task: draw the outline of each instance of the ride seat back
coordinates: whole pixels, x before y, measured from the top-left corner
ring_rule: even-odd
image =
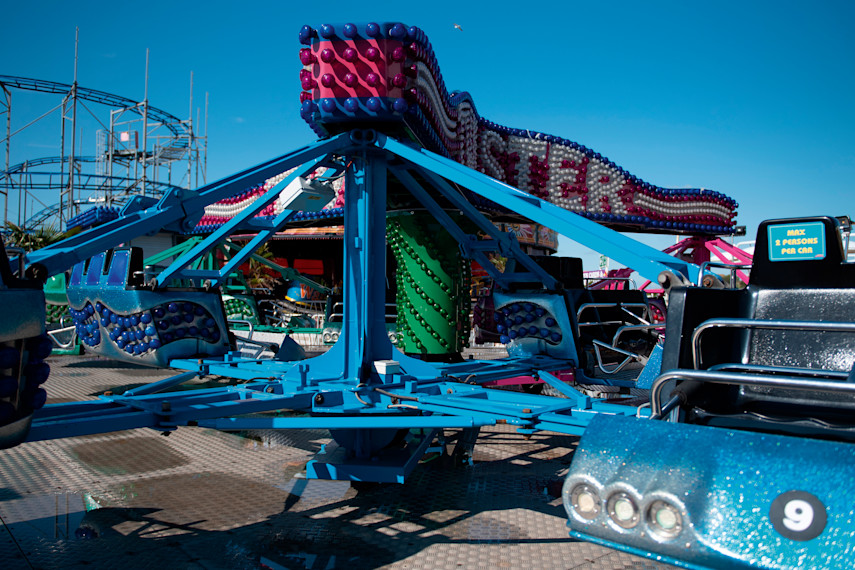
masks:
[[[849,372],[855,363],[855,344],[852,333],[824,331],[798,330],[766,330],[757,328],[750,332],[744,362],[763,366],[790,367]],[[761,289],[753,292],[753,320],[780,320],[833,323],[838,322],[855,324],[855,288],[835,289]]]
[[[771,320],[817,322],[855,322],[855,266],[845,261],[838,223],[834,218],[823,217],[792,220],[773,220],[764,222],[759,226],[749,287],[742,290],[721,290],[693,287],[672,290],[669,306],[666,338],[662,370],[694,367],[692,336],[696,328],[708,319],[745,319],[753,321]],[[847,333],[797,330],[775,330],[735,326],[708,330],[701,337],[699,367],[705,369],[720,364],[731,363],[825,369],[849,372],[855,362],[855,343]],[[813,259],[781,259],[780,250],[786,246],[769,242],[769,235],[774,241],[791,226],[795,233],[807,227],[823,245],[821,256]],[[796,236],[792,239],[813,239]]]
[[[855,266],[845,262],[837,221],[831,217],[763,222],[759,227],[750,285],[744,290],[717,290],[692,287],[671,291],[662,370],[687,369],[717,369],[739,374],[761,375],[780,378],[783,385],[719,384],[706,383],[693,391],[691,412],[687,421],[735,426],[740,422],[771,422],[775,429],[802,429],[814,432],[849,423],[855,401],[853,397],[828,391],[798,389],[796,378],[846,382],[855,363],[855,332],[816,330],[842,323],[855,323]],[[704,322],[712,320],[719,325],[696,334]],[[812,252],[806,246],[801,259],[798,245],[806,240],[814,246]],[[822,421],[809,421],[805,418],[818,418]]]
[[[781,320],[815,322],[855,322],[855,265],[847,264],[837,219],[828,217],[794,220],[776,220],[764,222],[759,227],[749,289],[752,298],[750,318],[761,320]],[[820,331],[778,331],[757,329],[751,332],[746,357],[747,362],[763,365],[822,369],[849,372],[855,363],[855,345],[852,334]]]

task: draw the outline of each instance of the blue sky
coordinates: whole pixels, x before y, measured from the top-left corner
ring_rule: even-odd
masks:
[[[500,124],[543,131],[580,142],[651,183],[669,187],[706,187],[725,193],[740,202],[738,220],[752,237],[761,219],[812,214],[855,215],[851,198],[855,176],[855,3],[841,1],[781,2],[478,2],[438,3],[370,2],[257,3],[152,1],[144,3],[52,2],[36,1],[7,4],[0,25],[0,73],[63,82],[72,81],[75,25],[80,27],[79,84],[139,100],[143,96],[146,47],[150,49],[149,98],[151,104],[183,117],[188,115],[190,71],[194,71],[195,106],[203,105],[205,91],[210,96],[208,180],[214,180],[311,141],[314,135],[299,117],[298,30],[304,24],[380,21],[399,21],[424,28],[434,47],[448,88],[470,91],[482,116]],[[13,139],[13,162],[58,153],[59,117]],[[59,101],[13,92],[13,119],[33,119]],[[94,151],[94,128],[83,130],[83,144]]]

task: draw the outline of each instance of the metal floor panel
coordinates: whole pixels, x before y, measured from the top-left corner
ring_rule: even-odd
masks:
[[[249,432],[237,435],[199,428],[181,428],[166,437],[149,429],[31,443],[0,452],[0,559],[4,570],[35,568],[271,569],[384,568],[405,569],[516,568],[641,569],[667,566],[568,538],[563,507],[555,494],[578,439],[550,433],[536,434],[527,441],[507,426],[482,429],[471,466],[452,466],[445,457],[426,458],[404,485],[355,484],[302,479],[305,464],[330,441],[327,431]],[[46,386],[51,402],[90,399],[113,386],[129,387],[171,376],[170,371],[134,367],[87,356],[50,358],[53,373]],[[459,433],[449,429],[450,440]]]

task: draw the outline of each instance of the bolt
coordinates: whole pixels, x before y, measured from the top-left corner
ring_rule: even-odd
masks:
[[[322,394],[319,393],[315,395],[314,399],[314,403],[317,405],[322,405],[324,402],[324,398]]]

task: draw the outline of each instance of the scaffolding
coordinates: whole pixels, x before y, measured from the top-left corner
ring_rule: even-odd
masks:
[[[91,206],[119,207],[135,195],[156,197],[173,188],[191,189],[206,184],[208,94],[205,95],[204,120],[198,107],[193,119],[193,73],[190,74],[190,102],[188,119],[182,119],[150,104],[148,98],[149,54],[146,50],[145,95],[140,101],[78,85],[77,68],[77,37],[75,43],[74,78],[71,84],[19,77],[0,75],[0,118],[5,119],[4,168],[0,175],[0,194],[3,200],[3,222],[15,221],[17,225],[30,229],[48,225],[63,231],[71,219]],[[11,165],[13,153],[12,140],[56,113],[60,113],[59,156],[28,158]],[[58,104],[22,126],[13,130],[12,95],[16,90],[51,94],[63,97]],[[87,121],[97,124],[94,153],[85,155],[80,152],[83,145],[80,115],[86,113]],[[17,212],[10,212],[10,206],[17,201]]]

